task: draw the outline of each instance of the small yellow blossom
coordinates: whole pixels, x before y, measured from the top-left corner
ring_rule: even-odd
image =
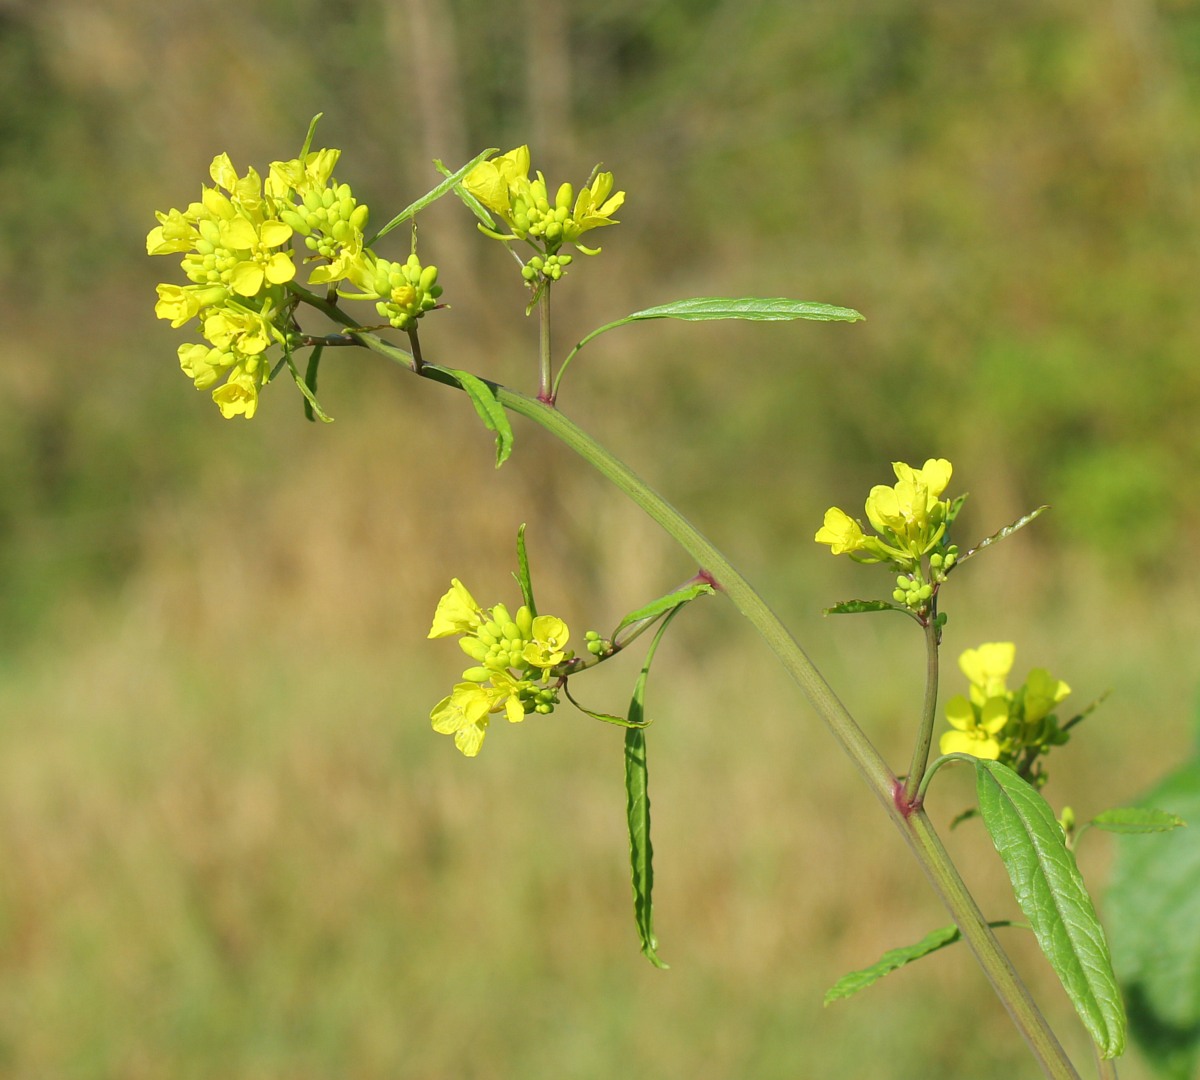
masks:
[[[477,630],[482,621],[482,612],[471,594],[458,578],[453,578],[450,588],[439,601],[428,638],[432,639],[450,636],[456,634],[469,634]]]
[[[532,631],[533,639],[526,646],[523,652],[524,661],[537,668],[547,669],[559,664],[564,659],[566,643],[569,639],[569,629],[561,619],[550,616],[537,616],[532,623]]]
[[[838,508],[832,507],[825,512],[823,525],[814,538],[816,542],[830,545],[832,554],[836,555],[857,552],[864,548],[865,538],[862,529],[858,522]]]
[[[1002,697],[992,698],[981,708],[977,708],[965,697],[960,695],[951,699],[946,706],[947,719],[955,730],[944,733],[940,738],[939,747],[942,754],[963,753],[984,759],[997,760],[1001,754],[1001,744],[997,737],[1009,722],[1008,701]]]
[[[1046,716],[1071,693],[1070,687],[1063,681],[1053,677],[1044,669],[1038,668],[1031,671],[1025,682],[1023,699],[1025,722],[1031,724],[1036,723]]]
[[[1015,644],[1010,642],[981,644],[978,648],[965,650],[959,657],[959,667],[971,684],[970,696],[974,704],[981,705],[988,699],[1006,693],[1006,680],[1012,668],[1015,657]]]

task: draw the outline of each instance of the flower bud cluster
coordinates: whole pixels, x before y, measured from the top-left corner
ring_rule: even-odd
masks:
[[[958,549],[949,543],[946,532],[953,515],[951,500],[940,498],[952,476],[952,464],[944,459],[928,459],[919,470],[899,461],[892,464],[897,481],[893,486],[877,485],[871,489],[864,508],[875,535],[866,534],[861,524],[836,506],[826,511],[822,528],[816,533],[815,542],[828,544],[833,554],[846,554],[861,563],[881,563],[900,571],[892,597],[922,617],[929,613],[936,591],[958,558]]]
[[[362,292],[358,294],[346,294],[358,299],[376,299],[376,312],[396,329],[407,330],[426,312],[435,308],[443,290],[437,283],[438,271],[436,266],[423,266],[414,253],[403,263],[394,262],[368,253],[350,268],[347,276]]]
[[[554,669],[571,660],[575,654],[565,648],[570,636],[566,623],[554,616],[536,616],[524,604],[512,615],[502,603],[483,610],[458,579],[453,579],[450,588],[439,601],[428,638],[459,636],[459,646],[476,664],[464,670],[461,682],[431,710],[430,719],[435,732],[453,735],[457,748],[468,757],[479,753],[491,716],[502,712],[511,723],[521,722],[530,713],[550,714],[558,703],[559,678]]]
[[[570,256],[559,256],[560,247],[568,243],[584,254],[597,255],[600,249],[587,247],[579,242],[584,233],[618,222],[612,216],[624,203],[625,191],[613,192],[614,182],[613,173],[596,171],[587,185],[576,194],[574,186],[564,182],[552,194],[544,176],[539,170],[534,180],[529,177],[530,155],[528,146],[521,146],[475,167],[463,180],[463,187],[490,212],[498,217],[510,231],[505,233],[480,225],[482,232],[502,241],[520,240],[529,243],[539,253],[523,267],[523,277],[535,290],[560,278],[570,262]]]
[[[188,343],[178,349],[181,367],[199,389],[212,388],[212,396],[224,416],[254,417],[260,391],[273,374],[267,351],[277,344],[287,354],[296,341],[295,296],[289,287],[297,272],[293,248],[296,236],[302,238],[311,268],[308,285],[334,285],[350,279],[362,293],[337,293],[345,299],[377,299],[376,309],[394,328],[407,329],[433,306],[441,292],[435,267],[422,267],[414,255],[404,264],[380,259],[365,245],[364,232],[369,214],[367,205],[358,203],[350,187],[332,178],[341,151],[323,148],[289,161],[272,162],[265,181],[253,167],[239,177],[227,154],[218,155],[209,166],[213,187],[202,187],[201,199],[185,209],[155,213],[159,223],[147,236],[148,255],[182,253],[181,267],[190,285],[159,284],[156,314],[178,328],[197,317],[207,345]]]
[[[1035,783],[1044,782],[1044,775],[1036,767],[1037,760],[1053,747],[1068,742],[1069,736],[1061,727],[1053,711],[1070,693],[1070,687],[1041,668],[1034,668],[1016,691],[1007,689],[1007,680],[1015,658],[1015,646],[1012,642],[983,643],[978,648],[965,650],[959,658],[959,667],[970,683],[968,694],[954,696],[946,703],[946,715],[952,728],[941,736],[939,747],[942,754],[962,753],[1007,764]]]

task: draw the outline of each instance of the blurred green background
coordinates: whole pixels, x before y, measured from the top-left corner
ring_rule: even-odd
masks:
[[[634,326],[602,338],[578,360],[560,405],[692,515],[767,594],[899,769],[920,699],[922,643],[900,619],[821,620],[821,606],[887,585],[811,543],[827,505],[853,510],[894,461],[949,456],[969,500],[962,535],[983,536],[1044,501],[1054,512],[953,580],[945,693],[957,692],[956,654],[986,639],[1018,641],[1017,677],[1040,665],[1067,679],[1080,706],[1110,688],[1110,701],[1051,762],[1050,801],[1084,816],[1134,798],[1191,750],[1196,680],[1200,310],[1194,300],[1200,241],[1200,8],[1183,0],[1011,2],[725,0],[327,3],[10,0],[0,4],[0,318],[0,486],[0,1075],[54,1078],[719,1078],[1032,1077],[1036,1069],[965,952],[949,950],[828,1011],[820,995],[840,974],[947,921],[866,789],[737,615],[717,601],[693,607],[664,647],[649,702],[662,974],[639,957],[630,916],[620,732],[569,713],[495,733],[474,762],[428,730],[428,712],[463,666],[453,646],[423,640],[437,596],[459,575],[485,604],[510,596],[514,530],[525,520],[542,607],[601,630],[695,571],[660,533],[539,431],[519,422],[517,455],[501,472],[467,402],[365,355],[337,352],[322,367],[321,400],[337,423],[311,426],[284,380],[269,388],[254,422],[228,421],[177,370],[178,333],[153,318],[154,283],[180,280],[174,261],[143,255],[154,212],[197,199],[213,154],[228,150],[239,170],[296,154],[311,115],[324,111],[316,143],[344,149],[338,171],[382,222],[438,180],[429,162],[527,142],[550,179],[583,179],[600,159],[629,197],[598,261],[579,260],[555,300],[559,346],[628,311],[688,295],[783,295],[858,307],[865,325]],[[422,255],[440,266],[451,310],[425,320],[426,357],[530,388],[535,334],[508,258],[448,202],[422,215]],[[998,863],[977,827],[949,837],[993,917],[1013,915]],[[1017,960],[1081,1064],[1087,1053],[1069,1007],[1027,942],[1013,936]],[[633,661],[577,688],[596,707],[620,711],[636,671]],[[938,784],[930,810],[946,823],[972,796],[964,773]],[[1091,882],[1106,880],[1112,848],[1094,835],[1080,856]],[[1135,1053],[1122,1076],[1149,1076]]]

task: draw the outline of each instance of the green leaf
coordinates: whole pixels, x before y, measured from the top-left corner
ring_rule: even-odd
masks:
[[[856,310],[822,303],[802,301],[784,298],[715,298],[703,297],[682,300],[642,310],[625,317],[617,326],[636,321],[666,318],[688,321],[699,321],[732,319],[756,321],[788,321],[800,319],[823,321],[860,321],[865,318]]]
[[[491,148],[481,153],[454,172],[446,175],[443,181],[426,194],[409,205],[378,231],[365,245],[369,247],[388,233],[426,207],[452,190],[466,174],[481,162],[497,152],[497,148]]]
[[[1029,524],[1051,507],[1047,505],[1042,505],[1011,524],[1003,528],[979,542],[976,546],[960,556],[955,562],[955,566],[960,565],[974,555],[995,543],[1007,538],[1017,531]]]
[[[863,600],[858,599],[841,602],[823,610],[823,615],[853,614],[869,612],[894,611],[909,615],[913,614],[908,608],[891,602],[880,600]]]
[[[715,591],[712,586],[706,583],[696,583],[682,588],[655,600],[643,607],[626,615],[618,625],[612,635],[615,640],[620,631],[633,624],[653,619],[702,595],[712,595]]]
[[[519,527],[517,537],[518,570],[514,576],[521,589],[524,606],[528,607],[531,613],[536,617],[537,610],[533,594],[528,560],[525,542],[525,534],[526,526],[523,522]]]
[[[892,972],[959,940],[960,932],[956,926],[950,926],[932,932],[915,944],[890,950],[884,953],[880,960],[870,967],[849,973],[843,976],[825,993],[823,1003],[826,1007],[834,1001],[846,998],[873,984]]]
[[[308,155],[318,122],[322,117],[324,113],[317,113],[311,120],[299,155],[299,159],[302,163]]]
[[[1116,844],[1116,857],[1105,906],[1111,936],[1115,966],[1128,1002],[1132,1035],[1162,1076],[1177,1080],[1194,1080],[1200,1058],[1200,830],[1189,828],[1156,835],[1118,837]],[[1187,820],[1200,820],[1200,760],[1195,759],[1168,776],[1138,803],[1148,807],[1169,807]]]
[[[510,457],[513,445],[513,435],[506,412],[497,399],[493,389],[488,383],[469,372],[447,368],[443,370],[452,376],[469,396],[476,411],[486,427],[496,435],[497,469]]]
[[[631,699],[628,715],[629,727],[625,735],[624,749],[628,826],[635,922],[641,944],[641,951],[653,965],[661,969],[669,967],[657,954],[658,943],[652,926],[653,852],[650,830],[650,803],[648,787],[644,709],[646,685],[651,663],[663,635],[680,608],[676,607],[667,617],[656,633],[648,650]]]
[[[312,401],[305,397],[305,418],[313,423],[317,419],[313,405],[317,389],[317,380],[319,364],[323,350],[323,345],[317,345],[313,349],[309,357],[304,378],[304,383],[312,393]]]
[[[1028,919],[1042,949],[1104,1058],[1117,1057],[1125,1047],[1125,1016],[1106,939],[1073,856],[1052,810],[1039,793],[1006,765],[979,759],[976,763],[977,793],[981,815],[1007,870],[1019,905]]]
[[[554,381],[555,395],[570,361],[584,346],[605,332],[634,322],[666,318],[687,321],[701,321],[733,319],[755,321],[788,321],[802,319],[821,321],[862,321],[864,316],[852,309],[815,302],[800,301],[784,298],[724,298],[703,297],[682,300],[642,310],[600,327],[583,337],[566,356]]]
[[[305,399],[306,403],[306,415],[310,420],[314,414],[320,420],[325,423],[332,423],[332,418],[325,414],[319,405],[313,391],[299,372],[290,353],[285,353],[285,361],[295,382]]]
[[[561,687],[566,697],[576,709],[593,719],[625,728],[644,728],[649,726],[651,721],[632,722],[629,718],[590,709],[582,705],[571,693],[569,689],[569,682],[564,681]]]
[[[1184,826],[1186,822],[1176,814],[1156,809],[1140,807],[1126,807],[1107,810],[1095,816],[1090,823],[1094,827],[1110,832],[1129,835],[1165,832]]]

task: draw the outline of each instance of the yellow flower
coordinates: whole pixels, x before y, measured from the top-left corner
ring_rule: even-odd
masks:
[[[279,200],[286,198],[288,191],[293,191],[302,199],[310,192],[324,190],[328,184],[341,152],[337,149],[321,149],[307,154],[303,161],[296,159],[272,162],[270,166],[266,186],[267,193]]]
[[[1006,694],[1006,679],[1012,668],[1015,657],[1015,644],[1010,642],[981,644],[978,648],[965,650],[959,657],[959,667],[971,684],[970,694],[972,702],[981,707],[986,700]]]
[[[1070,687],[1064,681],[1053,678],[1045,669],[1038,668],[1031,671],[1024,685],[1024,718],[1027,724],[1035,724],[1049,714],[1053,708],[1071,693]]]
[[[527,145],[523,145],[493,159],[480,163],[464,178],[463,187],[489,210],[501,217],[506,223],[510,223],[513,195],[529,185],[530,152]]]
[[[898,482],[891,487],[880,485],[873,487],[866,502],[866,512],[871,524],[889,546],[896,546],[904,556],[919,558],[931,550],[945,532],[945,513],[949,506],[938,499],[951,478],[952,465],[944,459],[928,459],[922,469],[915,470],[903,462],[892,463]]]
[[[228,298],[228,292],[222,285],[200,285],[180,286],[164,283],[157,286],[158,300],[155,306],[156,317],[170,320],[172,328],[178,328],[197,315],[207,307],[219,304]]]
[[[429,639],[451,636],[455,634],[470,634],[475,632],[483,622],[482,611],[470,593],[458,578],[453,578],[450,589],[439,600],[431,629],[428,635]]]
[[[225,419],[241,415],[248,420],[254,417],[258,404],[259,388],[264,380],[258,378],[244,365],[238,365],[225,384],[213,391],[212,396]]]
[[[1008,702],[1004,697],[991,698],[980,708],[963,696],[959,694],[948,702],[946,708],[947,719],[954,729],[943,734],[940,739],[939,746],[941,754],[962,753],[985,759],[997,760],[1001,753],[1001,745],[996,736],[1002,732],[1009,719]]]
[[[478,754],[487,731],[491,714],[503,710],[510,722],[515,723],[524,718],[524,708],[519,697],[520,684],[508,677],[500,676],[500,686],[487,687],[473,682],[463,682],[456,685],[449,696],[441,700],[430,713],[432,728],[439,733],[453,735],[457,747],[465,756],[472,757]]]
[[[531,666],[543,669],[548,669],[563,661],[565,654],[565,646],[569,638],[569,629],[563,620],[552,616],[537,616],[532,623],[532,638],[523,651],[523,659]]]
[[[465,756],[472,757],[478,754],[487,731],[492,698],[485,688],[471,682],[464,682],[455,686],[451,694],[436,705],[430,715],[433,729],[439,733],[453,735],[456,746]]]
[[[200,344],[185,344],[178,347],[178,354],[182,370],[192,379],[197,389],[205,389],[215,384],[237,361],[236,355],[230,351]]]
[[[830,545],[832,554],[836,555],[856,552],[864,548],[865,538],[860,525],[839,508],[833,507],[826,511],[822,528],[818,531],[815,537],[816,542]]]
[[[203,334],[211,343],[221,349],[233,348],[243,355],[254,355],[262,352],[272,344],[271,323],[264,316],[240,307],[222,306],[210,310],[204,321]]]

